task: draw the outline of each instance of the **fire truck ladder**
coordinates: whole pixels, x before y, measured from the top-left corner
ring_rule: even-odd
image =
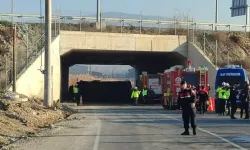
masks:
[[[206,86],[207,85],[206,80],[206,71],[205,67],[199,67],[200,73],[200,84]]]

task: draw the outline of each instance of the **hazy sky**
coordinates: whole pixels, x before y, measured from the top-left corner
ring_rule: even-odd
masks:
[[[102,11],[105,12],[110,12],[110,11],[127,13],[138,14],[141,12],[146,15],[153,15],[160,16],[173,17],[175,13],[178,13],[178,9],[182,13],[188,13],[195,18],[196,21],[209,22],[213,22],[215,17],[215,0],[101,0]],[[52,0],[54,9],[58,7],[63,11],[63,15],[79,15],[81,10],[86,14],[95,14],[96,10],[96,0]],[[226,23],[245,24],[245,17],[243,16],[241,17],[231,18],[231,14],[230,9],[232,2],[231,0],[219,0],[219,6],[220,10],[219,13],[219,18],[220,22]],[[14,10],[15,13],[32,14],[39,14],[40,10],[40,0],[14,0],[15,5]],[[10,0],[0,0],[0,13],[9,13],[11,9],[10,8]],[[44,3],[44,0],[41,1]]]

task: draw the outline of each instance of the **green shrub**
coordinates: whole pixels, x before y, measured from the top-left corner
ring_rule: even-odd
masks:
[[[8,21],[4,20],[0,20],[0,25],[8,27],[11,27],[12,25],[12,23]]]

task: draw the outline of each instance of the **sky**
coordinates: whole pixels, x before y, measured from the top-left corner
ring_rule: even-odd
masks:
[[[144,15],[150,15],[166,17],[172,17],[176,14],[183,13],[188,14],[193,17],[196,21],[201,22],[214,22],[215,18],[215,0],[101,0],[101,6],[102,12],[119,12],[135,14],[140,14],[140,12]],[[58,8],[60,8],[62,12],[62,15],[79,15],[81,10],[83,14],[96,14],[96,0],[52,0],[52,5],[54,12]],[[245,24],[245,16],[237,17],[232,18],[230,9],[232,2],[231,0],[219,0],[219,22],[224,23]],[[14,13],[23,14],[40,14],[40,0],[14,0]],[[11,13],[11,0],[0,0],[0,13]],[[42,0],[43,6],[44,10],[44,0]]]

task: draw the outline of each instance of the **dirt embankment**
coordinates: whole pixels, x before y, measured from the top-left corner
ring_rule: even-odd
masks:
[[[43,101],[41,100],[32,98],[25,102],[24,101],[20,101],[8,99],[4,98],[6,97],[2,95],[0,97],[0,148],[16,141],[23,138],[27,138],[29,136],[34,136],[43,128],[50,128],[52,124],[69,116],[70,114],[61,110],[61,106],[59,104],[55,105],[55,109],[45,109],[43,106]],[[25,96],[20,96],[22,97],[20,98],[25,100]]]
[[[216,57],[216,39],[218,43],[218,66],[222,67],[229,62],[230,64],[234,64],[241,65],[248,71],[249,74],[250,70],[250,37],[248,33],[242,32],[233,32],[220,31],[216,32],[206,32],[206,47],[205,51],[206,55],[210,58],[211,61],[215,63]],[[203,49],[204,37],[203,39],[204,33],[202,32],[197,32],[196,37],[196,43],[199,47]]]

